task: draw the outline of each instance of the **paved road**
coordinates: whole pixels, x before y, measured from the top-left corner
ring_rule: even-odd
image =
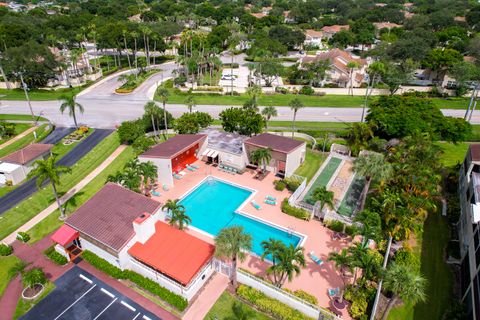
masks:
[[[112,132],[112,130],[106,129],[96,129],[92,134],[82,141],[63,157],[58,161],[58,165],[68,166],[72,166],[101,141]],[[19,203],[32,195],[37,191],[36,178],[28,180],[9,193],[2,197],[0,197],[0,215],[14,207]],[[69,130],[62,130],[67,134]],[[60,131],[63,129],[57,129]]]
[[[84,114],[77,115],[79,123],[98,128],[113,128],[119,125],[122,121],[136,119],[142,115],[145,103],[152,99],[157,84],[163,80],[171,77],[174,63],[170,62],[161,65],[162,72],[155,75],[146,81],[130,95],[118,95],[113,92],[119,86],[118,75],[113,75],[85,90],[78,97],[78,102],[84,106],[85,110]],[[298,112],[297,121],[340,122],[355,122],[361,119],[361,108],[306,107]],[[36,101],[32,103],[35,114],[41,113],[58,126],[73,126],[73,120],[66,114],[59,113],[59,101]],[[23,101],[0,101],[0,113],[9,114],[29,114],[27,103]],[[215,105],[198,105],[197,109],[211,114],[214,118],[218,118],[218,114],[227,107]],[[292,120],[293,113],[288,106],[277,106],[278,116],[272,120]],[[176,117],[187,111],[186,105],[170,104],[166,108]],[[464,117],[464,110],[449,110],[441,110],[446,115],[458,117]],[[475,111],[471,121],[475,124],[480,124],[480,111]]]
[[[46,138],[41,141],[41,143],[50,144],[54,144],[58,143],[61,139],[75,130],[75,128],[73,127],[56,127]]]

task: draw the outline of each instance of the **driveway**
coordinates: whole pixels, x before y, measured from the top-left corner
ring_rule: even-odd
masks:
[[[59,165],[68,166],[72,166],[101,141],[107,136],[113,132],[113,130],[100,129],[96,129],[93,133],[82,141],[56,163]],[[36,184],[36,178],[28,180],[4,196],[0,198],[0,215],[14,207],[19,203],[32,195],[38,190]],[[59,138],[58,134],[54,140]],[[61,131],[61,127],[57,130]],[[63,131],[68,133],[68,130]]]
[[[150,320],[159,320],[161,319],[97,278],[84,270],[74,267],[55,282],[56,288],[35,306],[25,315],[19,319],[26,320],[49,319],[61,320],[105,319],[126,320]]]

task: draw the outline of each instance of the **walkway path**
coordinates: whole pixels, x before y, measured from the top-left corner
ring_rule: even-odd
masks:
[[[101,172],[109,165],[123,152],[126,147],[125,145],[121,145],[101,164],[89,174],[75,186],[72,188],[60,198],[61,203],[63,204],[84,187],[90,182]],[[54,202],[48,207],[12,233],[10,235],[3,239],[3,242],[7,244],[11,244],[15,241],[17,233],[22,231],[26,232],[52,213],[58,208],[56,202]]]
[[[7,147],[9,145],[10,145],[15,142],[27,135],[33,132],[37,127],[35,126],[28,129],[17,135],[11,139],[0,145],[0,149]]]
[[[19,276],[13,278],[7,286],[0,300],[1,319],[12,319],[16,309],[17,303],[23,289],[23,286]]]
[[[182,320],[200,320],[204,318],[215,303],[228,286],[229,279],[224,275],[217,273],[215,273],[204,288],[202,290],[192,304],[188,309],[185,314],[182,318]]]

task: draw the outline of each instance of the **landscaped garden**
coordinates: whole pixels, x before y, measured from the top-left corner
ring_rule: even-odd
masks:
[[[225,291],[219,298],[214,305],[210,310],[204,319],[209,320],[238,319],[238,318],[241,313],[246,314],[248,319],[257,320],[268,320],[273,319],[266,315],[254,309],[229,293]]]
[[[7,146],[1,149],[0,150],[0,157],[3,157],[24,147],[33,142],[38,142],[42,140],[52,131],[52,126],[45,124],[39,126],[35,131],[37,135],[36,140],[33,132],[27,135]]]
[[[0,122],[0,145],[8,141],[16,136],[21,133],[32,127],[32,125],[27,123],[14,123]]]
[[[161,71],[160,69],[153,69],[147,71],[143,70],[137,73],[130,73],[119,76],[118,80],[124,83],[120,87],[115,90],[116,93],[121,94],[127,94],[132,92],[151,76]]]

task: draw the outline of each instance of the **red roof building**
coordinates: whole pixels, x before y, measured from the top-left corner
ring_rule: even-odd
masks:
[[[52,144],[31,144],[27,146],[0,159],[1,162],[5,162],[17,164],[22,165],[27,165],[45,155],[49,153],[53,146]]]

